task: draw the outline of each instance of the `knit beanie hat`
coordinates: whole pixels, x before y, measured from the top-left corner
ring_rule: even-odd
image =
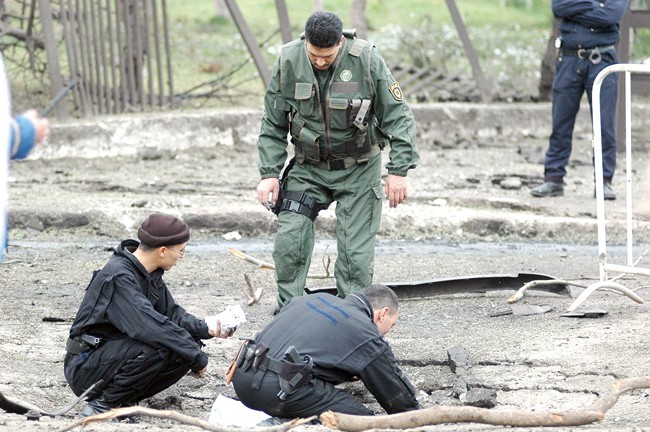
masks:
[[[190,238],[190,231],[189,227],[185,222],[178,218],[170,215],[159,213],[154,213],[147,217],[142,223],[138,231],[138,239],[144,244],[152,247],[156,247],[179,244],[187,242]]]

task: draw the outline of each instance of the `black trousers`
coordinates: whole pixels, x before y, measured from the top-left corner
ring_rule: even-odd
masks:
[[[256,373],[250,368],[244,371],[239,367],[235,372],[232,382],[236,393],[241,402],[249,408],[265,412],[271,416],[289,418],[302,418],[320,414],[329,410],[342,413],[357,415],[375,415],[360,400],[343,390],[337,388],[331,383],[315,378],[306,385],[298,389],[283,401],[278,396],[280,389],[278,375],[271,371],[265,371],[258,390],[253,390],[253,381]],[[258,370],[258,374],[264,373]]]
[[[160,350],[129,338],[119,340],[107,341],[98,348],[94,350],[75,355],[67,354],[64,364],[64,373],[67,381],[74,393],[78,396],[99,380],[103,380],[103,385],[96,391],[89,395],[89,400],[103,396],[110,407],[116,407],[133,405],[164,390],[179,381],[190,369],[188,362],[169,351]]]

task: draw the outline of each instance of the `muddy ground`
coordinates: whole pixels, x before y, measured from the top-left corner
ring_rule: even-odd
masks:
[[[257,181],[255,146],[217,146],[163,151],[152,145],[131,154],[111,157],[40,157],[12,165],[10,251],[0,267],[0,392],[51,411],[75,400],[63,377],[62,362],[68,329],[92,272],[103,265],[120,239],[134,236],[137,225],[150,211],[166,211],[185,217],[194,231],[187,255],[165,278],[179,303],[198,316],[210,315],[233,303],[243,304],[249,320],[236,335],[250,338],[269,321],[275,304],[273,274],[227,253],[233,247],[270,263],[275,218],[255,202],[254,191]],[[599,279],[589,136],[579,134],[564,198],[534,199],[528,189],[541,181],[541,158],[547,142],[542,136],[494,140],[457,139],[447,142],[422,142],[422,163],[409,177],[411,192],[408,203],[393,210],[385,208],[376,260],[376,282],[406,282],[467,275],[538,273],[575,281],[583,286],[570,289],[574,299],[585,287]],[[463,293],[402,301],[399,325],[389,336],[401,365],[417,387],[424,407],[462,404],[449,395],[455,379],[448,362],[447,349],[463,345],[472,356],[471,386],[496,390],[498,410],[559,411],[580,409],[595,401],[615,380],[649,374],[647,306],[609,292],[596,292],[584,306],[607,311],[601,318],[583,319],[561,317],[573,298],[533,292],[522,302],[553,307],[549,313],[528,316],[502,315],[512,291]],[[216,395],[235,396],[232,388],[224,385],[224,372],[238,344],[237,339],[209,341],[205,349],[210,356],[208,378],[198,380],[188,376],[166,391],[142,403],[145,407],[173,409],[206,421]],[[650,419],[649,390],[637,390],[623,396],[599,424],[553,430],[644,430]],[[0,429],[55,431],[72,423],[82,404],[65,416],[30,421],[16,414],[0,414]],[[333,210],[319,216],[319,239],[313,262],[314,273],[323,273],[323,259],[336,259],[333,240]],[[610,260],[623,260],[625,200],[607,203],[613,243],[609,250]],[[163,419],[146,418],[139,424],[93,424],[84,430],[199,430]],[[244,274],[265,291],[259,303],[246,307],[243,296]],[[635,161],[633,194],[638,203],[646,158],[641,154]],[[506,428],[474,424],[431,426],[426,430],[502,430]],[[645,253],[648,223],[636,217],[634,223],[639,233],[635,256]],[[629,276],[620,281],[644,297],[647,279]],[[346,386],[379,413],[381,409],[357,383]],[[332,279],[310,279],[310,287],[334,285]],[[615,185],[622,198],[624,180],[620,177]],[[325,428],[312,425],[301,430]]]

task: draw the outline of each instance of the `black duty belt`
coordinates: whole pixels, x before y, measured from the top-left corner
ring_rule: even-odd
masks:
[[[340,158],[322,160],[314,165],[319,168],[330,170],[341,170],[349,168],[353,166],[368,162],[373,157],[380,153],[381,150],[378,144],[371,147],[369,152],[363,154],[358,158],[351,156]]]
[[[85,334],[75,337],[71,337],[67,340],[66,347],[67,352],[74,355],[97,348],[103,341],[101,338]]]
[[[301,358],[296,349],[292,346],[286,351],[282,359],[277,359],[267,356],[269,348],[266,344],[255,345],[252,341],[238,353],[237,367],[241,367],[245,371],[251,368],[254,374],[251,386],[253,390],[259,390],[262,379],[267,371],[273,371],[278,377],[280,389],[277,395],[279,399],[285,400],[286,396],[290,395],[299,388],[307,384],[313,378],[311,373],[313,366],[313,362],[310,356],[305,355]]]
[[[572,49],[560,48],[560,56],[575,57],[582,59],[588,59],[596,64],[600,62],[602,53],[615,50],[615,45],[609,45],[607,46],[597,47],[586,49],[582,48],[578,49]]]

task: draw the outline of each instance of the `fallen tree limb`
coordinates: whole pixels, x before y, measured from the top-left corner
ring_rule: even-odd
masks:
[[[583,288],[588,288],[584,285],[573,282],[566,281],[561,279],[553,279],[551,280],[534,280],[529,282],[524,285],[513,295],[506,302],[510,304],[517,302],[522,299],[528,290],[537,286],[546,285],[550,285],[563,284],[575,286]]]
[[[569,307],[566,311],[570,312],[575,311],[592,293],[599,289],[607,288],[608,289],[613,290],[625,295],[636,302],[640,304],[644,303],[643,299],[635,293],[623,285],[612,281],[604,281],[595,283],[590,286],[584,291],[580,295]]]
[[[406,429],[446,423],[479,423],[504,426],[525,427],[579,426],[601,421],[605,417],[605,413],[617,402],[620,395],[626,392],[638,389],[650,388],[650,376],[643,376],[618,380],[612,383],[606,392],[591,405],[581,410],[563,411],[549,411],[499,410],[461,406],[435,406],[430,408],[390,415],[378,416],[359,416],[337,413],[330,411],[321,414],[320,419],[323,425],[330,428],[353,432],[374,429]]]
[[[241,287],[244,294],[247,299],[247,305],[249,306],[259,301],[263,292],[262,288],[255,290],[253,286],[252,282],[248,274],[244,274],[244,278],[247,285],[247,289]]]
[[[250,262],[257,265],[259,267],[266,270],[273,270],[276,268],[273,264],[260,260],[233,248],[228,248],[228,252],[236,257]]]
[[[238,250],[233,248],[229,248],[228,251],[230,254],[236,257],[252,263],[256,265],[260,268],[266,270],[275,270],[274,264],[269,263],[256,258],[242,252]],[[317,275],[308,274],[306,278],[315,279],[324,279],[333,278],[329,271],[329,266],[331,261],[328,255],[327,257],[323,259],[323,264],[325,268],[325,274],[315,274]]]
[[[305,419],[295,419],[277,426],[249,428],[227,427],[214,425],[206,421],[171,410],[159,410],[143,407],[129,407],[113,409],[107,412],[79,419],[67,426],[58,430],[57,432],[65,432],[73,429],[79,426],[86,426],[94,422],[114,419],[120,417],[127,417],[137,415],[142,415],[152,417],[171,419],[181,423],[199,427],[209,431],[220,432],[244,432],[248,431],[263,432],[283,432],[316,419],[316,415]]]

